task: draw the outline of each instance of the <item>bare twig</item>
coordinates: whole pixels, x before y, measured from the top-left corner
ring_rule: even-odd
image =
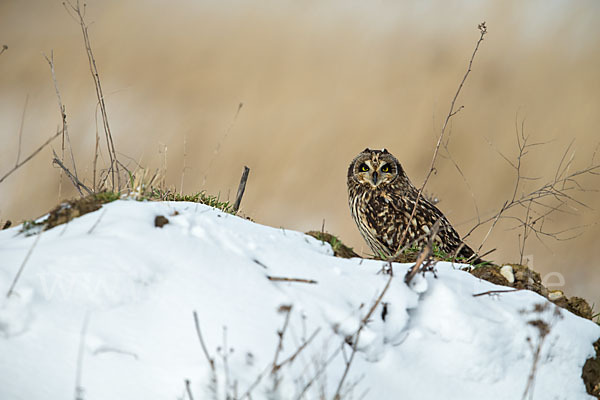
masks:
[[[112,178],[112,190],[115,191],[115,176],[116,174],[117,189],[121,189],[119,166],[117,162],[117,156],[109,123],[105,102],[95,58],[92,51],[88,30],[88,26],[85,20],[85,5],[81,9],[79,0],[74,4],[67,0],[63,4],[68,13],[77,20],[81,28],[89,66],[91,74],[95,83],[96,94],[100,108],[110,161],[110,166],[109,171]]]
[[[406,284],[409,285],[411,281],[417,273],[430,264],[430,259],[433,252],[433,241],[435,237],[439,231],[441,221],[439,218],[434,224],[430,232],[428,241],[426,245],[421,249],[414,264],[407,272],[404,279]]]
[[[189,400],[194,400],[194,398],[192,394],[190,384],[190,380],[188,379],[185,380],[186,391],[189,398]]]
[[[277,365],[277,361],[280,353],[283,348],[283,339],[288,326],[291,314],[292,306],[289,305],[279,308],[286,313],[284,324],[282,329],[277,331],[278,338],[279,338],[277,347],[275,352],[274,359],[272,363],[272,374],[278,370]]]
[[[345,361],[345,368],[342,376],[339,382],[333,398],[335,400],[341,400],[341,392],[345,379],[346,379],[356,353],[361,332],[367,324],[372,314],[379,305],[388,289],[393,278],[393,273],[390,273],[389,278],[385,286],[367,313],[362,319],[358,329],[352,338],[352,351],[349,358]],[[341,345],[343,347],[345,343],[344,341]]]
[[[227,129],[224,133],[220,138],[213,152],[212,156],[206,169],[204,175],[202,185],[206,185],[207,175],[211,168],[215,160],[219,153],[222,144],[230,133],[234,126],[238,116],[244,104],[240,102],[232,119],[229,124]]]
[[[272,281],[295,282],[312,284],[316,284],[318,283],[316,280],[300,278],[279,277],[276,277],[267,275],[266,278]]]
[[[5,44],[3,45],[2,46],[2,47],[0,51],[0,55],[4,53],[8,48],[9,47]]]
[[[555,323],[563,317],[559,307],[555,306],[554,307],[550,320],[547,322],[542,318],[542,314],[550,307],[550,303],[543,303],[539,304],[536,304],[531,312],[537,314],[533,319],[527,322],[530,326],[536,328],[538,337],[537,343],[534,347],[531,337],[527,337],[527,342],[532,353],[533,358],[532,365],[526,386],[521,400],[526,400],[528,393],[530,399],[533,399],[533,394],[536,374],[543,346]]]
[[[198,316],[196,311],[193,311],[194,320],[195,324],[196,331],[198,336],[201,347],[206,358],[210,366],[211,370],[215,373],[215,365],[214,360],[209,354],[203,339],[200,328]]]
[[[85,190],[87,194],[91,195],[94,193],[75,176],[71,173],[67,167],[59,160],[55,152],[53,152],[54,156],[53,160],[53,164],[57,165],[64,170],[66,174],[79,192],[82,197],[85,197],[81,189]]]
[[[100,222],[107,210],[105,207],[100,214],[98,218],[92,226],[87,233],[90,234],[92,233],[94,229],[98,226]]]
[[[65,136],[69,144],[72,164],[73,166],[73,171],[75,178],[78,178],[76,166],[68,132],[68,128],[66,112],[65,106],[63,105],[61,95],[59,90],[55,72],[55,68],[53,56],[53,51],[52,51],[49,59],[44,53],[44,57],[50,66],[51,74],[54,85],[56,95],[60,113],[61,114],[62,128],[61,155],[61,162],[65,163],[64,162],[65,158]],[[63,170],[60,171],[59,186],[59,190],[58,197],[61,198],[62,178]]]
[[[303,398],[305,394],[316,380],[316,379],[320,377],[327,368],[342,350],[342,347],[340,346],[327,358],[317,370],[311,379],[310,378],[303,387],[301,391],[296,398],[296,400],[299,400]]]
[[[22,140],[23,130],[26,113],[28,103],[29,95],[27,95],[26,98],[23,110],[19,131],[18,147],[16,160],[15,165],[18,165],[19,163],[21,151]]]
[[[234,212],[238,212],[241,202],[245,189],[248,176],[250,169],[246,166],[244,166],[244,168],[240,181],[233,209]]]
[[[56,134],[55,134],[51,137],[38,148],[22,161],[16,165],[4,175],[0,178],[0,183],[2,182],[19,168],[30,160],[35,156],[44,148],[62,133],[59,129]]]
[[[8,298],[14,293],[14,289],[17,283],[17,282],[21,275],[30,257],[38,243],[42,235],[42,232],[39,232],[36,237],[36,238],[28,252],[15,276],[11,285],[6,295],[6,298]]]
[[[571,202],[589,209],[588,206],[575,198],[572,192],[589,192],[577,180],[585,175],[597,175],[600,171],[600,164],[595,164],[592,156],[592,163],[588,167],[569,173],[573,162],[574,155],[568,156],[574,142],[568,145],[559,162],[552,180],[540,185],[532,190],[519,195],[524,181],[530,181],[539,179],[525,176],[522,171],[522,161],[532,147],[547,143],[529,143],[529,136],[524,134],[524,122],[519,123],[515,123],[518,150],[516,161],[512,161],[498,150],[494,148],[515,172],[515,181],[512,195],[493,216],[479,220],[463,238],[463,240],[470,236],[474,231],[486,224],[492,222],[477,251],[479,253],[481,249],[500,220],[512,220],[517,222],[516,227],[522,229],[522,233],[519,237],[519,246],[520,262],[522,263],[526,241],[533,234],[544,245],[542,238],[546,237],[556,240],[568,240],[578,236],[582,233],[571,234],[573,230],[582,229],[589,225],[581,225],[557,231],[550,231],[545,224],[548,217],[555,212],[570,213],[565,209]]]
[[[455,108],[455,104],[466,81],[472,69],[472,65],[481,43],[487,33],[486,23],[482,22],[478,27],[480,35],[470,59],[467,70],[451,102],[449,111],[442,126],[441,130],[433,155],[430,167],[422,185],[419,189],[412,212],[408,220],[410,221],[415,217],[416,211],[424,189],[427,183],[435,169],[435,164],[441,144],[449,122],[453,116],[463,109],[463,105],[456,109]],[[410,224],[407,225],[402,234],[399,247],[403,246]]]
[[[523,289],[508,289],[504,290],[492,290],[484,292],[473,294],[473,297],[477,297],[487,295],[492,295],[505,293],[514,292],[522,290]]]
[[[319,332],[321,328],[317,328],[310,337],[299,346],[295,352],[279,364],[275,365],[274,369],[277,370],[281,369],[284,366],[289,363],[292,363],[295,359],[308,345],[315,338]]]

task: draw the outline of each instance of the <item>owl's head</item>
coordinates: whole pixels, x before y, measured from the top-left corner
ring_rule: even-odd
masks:
[[[400,177],[405,177],[404,171],[396,158],[385,149],[381,150],[372,150],[367,148],[357,155],[351,163],[348,172],[348,185],[365,185],[370,189],[381,188],[390,184]]]

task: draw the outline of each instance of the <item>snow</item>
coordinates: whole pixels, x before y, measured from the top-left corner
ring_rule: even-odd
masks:
[[[186,399],[185,379],[189,379],[194,399],[240,396],[258,380],[251,394],[253,399],[294,399],[308,386],[304,399],[333,398],[353,348],[343,340],[354,335],[389,279],[382,261],[334,258],[330,246],[302,233],[265,226],[195,203],[117,201],[40,235],[24,236],[17,227],[0,233],[0,399],[56,399],[60,398],[109,399]],[[600,326],[563,310],[557,318],[553,304],[534,312],[534,306],[548,302],[529,290],[473,297],[473,294],[502,288],[480,280],[448,263],[437,263],[435,274],[418,275],[408,288],[402,279],[410,264],[394,264],[391,284],[358,338],[357,349],[342,389],[343,398],[394,399],[522,399],[533,363],[539,332],[529,321],[540,319],[552,326],[544,341],[536,372],[533,393],[535,399],[589,399],[581,377],[582,365],[593,353],[592,343],[600,337]],[[293,361],[285,364],[274,379],[270,372],[286,317],[285,306],[292,306],[277,363],[288,359],[312,334],[317,333]],[[210,358],[214,358],[217,384],[211,386],[212,372],[198,340],[193,315],[195,309]],[[23,260],[38,239],[11,297],[5,296]],[[311,279],[318,283],[271,281],[266,276]],[[154,217],[163,215],[170,220],[163,228],[154,227]]]

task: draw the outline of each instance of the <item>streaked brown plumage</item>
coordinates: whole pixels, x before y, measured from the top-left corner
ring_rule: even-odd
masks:
[[[434,240],[442,251],[451,256],[470,258],[474,257],[474,251],[462,242],[458,234],[438,208],[422,196],[418,202],[414,218],[410,219],[419,192],[412,184],[397,159],[385,149],[381,150],[371,150],[367,148],[355,157],[349,166],[347,183],[351,213],[362,235],[376,256],[392,257],[398,251],[404,231],[408,225],[405,241],[411,242],[422,236],[414,245],[420,247],[426,242],[430,231],[436,221],[440,219],[440,229]]]

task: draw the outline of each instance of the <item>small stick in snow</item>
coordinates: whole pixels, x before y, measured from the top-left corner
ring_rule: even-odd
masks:
[[[193,311],[194,320],[197,333],[202,349],[205,355],[214,374],[215,370],[214,359],[210,357],[202,336],[200,329],[199,323],[198,316],[196,311]]]
[[[285,365],[294,361],[295,359],[304,348],[316,337],[319,332],[321,328],[319,326],[313,333],[309,338],[309,339],[302,343],[294,353],[289,357],[280,363],[274,366],[274,370],[276,370],[280,369]]]
[[[276,277],[267,275],[267,278],[272,281],[296,282],[302,283],[315,284],[319,283],[316,280],[299,278],[280,277]]]
[[[384,288],[368,312],[361,321],[360,325],[354,336],[352,340],[352,351],[348,360],[345,361],[345,369],[343,373],[342,377],[339,382],[336,392],[333,398],[335,400],[339,400],[342,398],[341,393],[342,388],[357,350],[360,334],[365,326],[366,326],[371,316],[382,300],[389,287],[394,275],[390,272],[389,278]],[[343,341],[341,349],[342,347],[343,349],[344,343]]]
[[[235,202],[233,207],[233,211],[236,212],[239,210],[240,205],[245,189],[250,169],[246,166],[244,166],[244,168],[238,188],[238,189]]]
[[[286,314],[285,321],[282,329],[277,331],[277,334],[279,338],[273,362],[272,363],[272,373],[274,373],[278,370],[277,365],[277,361],[280,353],[283,348],[283,339],[289,323],[292,307],[291,305],[287,306],[280,306],[280,312],[285,312]]]
[[[9,298],[13,293],[17,282],[20,276],[23,271],[25,266],[33,251],[40,239],[43,232],[39,232],[34,242],[29,250],[14,279],[6,295],[6,298]]]
[[[75,400],[84,400],[84,389],[81,383],[82,379],[83,360],[85,347],[85,339],[89,323],[90,315],[88,311],[85,315],[80,334],[80,340],[78,352],[77,363],[76,379],[75,386]]]
[[[91,234],[96,227],[97,227],[105,213],[106,213],[106,208],[105,208],[100,215],[93,225],[87,233],[90,234]]]
[[[185,380],[186,390],[186,391],[190,400],[194,400],[191,390],[190,385],[190,381],[191,380],[187,379]]]
[[[492,290],[480,293],[473,294],[473,297],[477,297],[485,295],[491,295],[504,293],[520,291],[523,289],[508,289],[506,290]]]

